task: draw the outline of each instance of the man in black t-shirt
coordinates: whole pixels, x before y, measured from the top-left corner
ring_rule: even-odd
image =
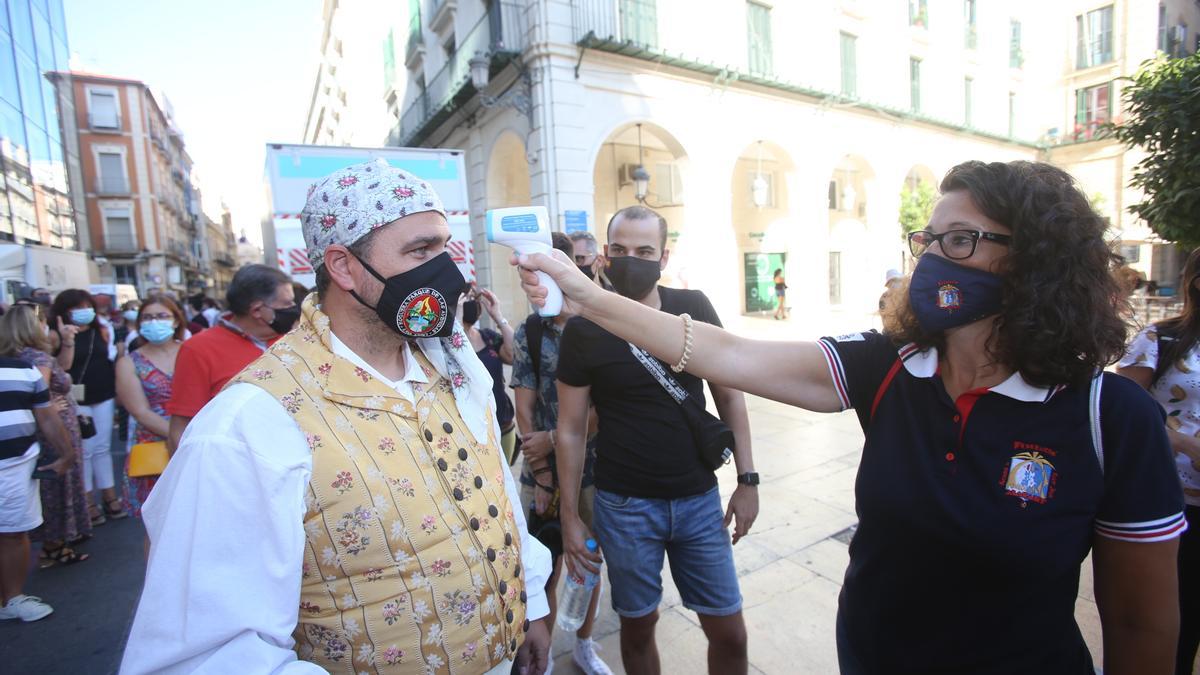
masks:
[[[595,470],[594,535],[609,569],[614,610],[621,616],[621,651],[627,673],[657,673],[660,669],[653,635],[662,593],[661,572],[664,554],[669,556],[672,575],[685,606],[697,612],[709,643],[709,672],[746,673],[746,635],[727,525],[736,518],[733,544],[748,531],[758,511],[757,476],[753,471],[748,417],[742,392],[709,384],[718,412],[735,434],[739,485],[723,512],[715,475],[703,464],[681,407],[637,358],[628,343],[579,316],[568,321],[562,337],[558,368],[558,466],[565,559],[576,576],[599,559],[586,551],[587,530],[578,515],[576,505],[584,457],[589,398],[600,417]],[[609,223],[605,254],[610,262],[601,273],[618,293],[662,311],[720,325],[713,307],[702,292],[657,287],[659,276],[668,259],[666,221],[650,209],[636,205],[617,212]],[[703,382],[688,373],[672,375],[695,398],[704,401]]]

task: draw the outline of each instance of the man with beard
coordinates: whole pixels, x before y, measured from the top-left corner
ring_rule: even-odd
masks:
[[[180,671],[233,672],[339,672],[508,674],[515,659],[523,673],[541,675],[547,663],[549,640],[543,621],[550,554],[527,534],[514,482],[501,452],[490,379],[453,315],[465,281],[445,249],[449,232],[442,203],[429,184],[380,160],[343,168],[313,185],[301,217],[318,290],[305,301],[298,326],[242,372],[197,416],[144,508],[152,546],[145,587],[128,645],[122,672]]]
[[[594,403],[599,419],[595,470],[594,533],[609,570],[614,610],[621,616],[621,651],[626,671],[637,675],[661,672],[653,633],[662,594],[661,570],[665,553],[684,605],[697,613],[708,640],[709,672],[746,673],[747,667],[746,635],[727,525],[736,518],[733,544],[748,532],[758,512],[757,475],[754,471],[748,417],[742,393],[709,383],[720,416],[732,428],[736,441],[735,459],[739,484],[723,514],[715,474],[703,464],[681,407],[632,351],[630,345],[585,318],[570,319],[562,336],[557,374],[559,411],[556,435],[564,550],[571,573],[577,575],[601,558],[586,549],[587,530],[578,513],[580,482],[584,463],[589,400]],[[711,304],[701,291],[664,288],[656,285],[668,261],[666,220],[649,208],[634,206],[619,210],[608,223],[607,263],[601,274],[617,293],[658,310],[721,325]],[[704,401],[703,381],[685,372],[673,375],[691,397]]]

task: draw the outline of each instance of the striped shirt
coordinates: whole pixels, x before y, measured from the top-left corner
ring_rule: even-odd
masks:
[[[48,386],[40,371],[25,361],[15,358],[0,357],[0,460],[22,456],[36,440],[37,424],[32,409],[50,406],[50,396]]]

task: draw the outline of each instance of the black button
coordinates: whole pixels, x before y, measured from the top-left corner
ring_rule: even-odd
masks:
[[[499,591],[501,595],[507,594],[506,593],[507,589],[507,585],[505,581],[500,581],[499,586]]]
[[[489,547],[487,550],[486,555],[490,562],[494,562],[496,558],[496,553],[493,548]]]
[[[505,545],[507,546],[511,546],[513,541],[511,533],[506,533],[505,536]]]
[[[505,615],[507,623],[512,623],[514,619],[514,614],[512,610],[508,610]]]
[[[515,652],[517,649],[517,644],[515,638],[511,640],[510,645],[510,651]]]
[[[458,455],[459,459],[463,461],[467,460],[468,456],[468,451],[464,448],[460,448],[458,451]]]
[[[527,594],[525,591],[521,591],[519,598],[522,603],[527,603]]]
[[[514,577],[520,577],[521,567],[519,563],[517,563],[514,567]]]
[[[522,628],[523,632],[528,632],[530,626],[530,622],[527,618],[526,620],[524,620]]]
[[[453,429],[452,425],[445,421],[442,426],[443,430],[448,434],[453,433]]]
[[[480,490],[483,486],[483,481],[482,477],[478,476],[476,476],[474,480],[475,487]]]
[[[453,495],[457,501],[462,501],[464,498],[464,494],[460,488],[454,488]]]
[[[433,440],[433,434],[429,429],[425,429],[425,437],[428,442],[432,442]]]
[[[437,465],[441,471],[447,471],[448,467],[448,464],[444,458],[439,458],[437,461]]]
[[[470,525],[471,529],[476,531],[479,530],[480,524],[477,518],[473,517],[470,520]]]
[[[488,509],[488,514],[494,518],[498,516],[499,512],[495,505],[490,505]]]

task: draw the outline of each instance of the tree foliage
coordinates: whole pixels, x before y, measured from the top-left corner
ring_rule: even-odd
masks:
[[[936,198],[936,192],[934,186],[926,180],[917,181],[915,191],[907,180],[901,191],[900,213],[899,218],[903,235],[925,228],[930,218]]]
[[[1200,53],[1188,57],[1172,59],[1163,57],[1143,63],[1138,72],[1126,82],[1122,97],[1125,109],[1124,122],[1112,128],[1114,136],[1131,148],[1140,146],[1148,155],[1134,167],[1130,186],[1144,191],[1145,199],[1129,207],[1131,212],[1147,221],[1153,230],[1165,239],[1190,247],[1200,245]]]

